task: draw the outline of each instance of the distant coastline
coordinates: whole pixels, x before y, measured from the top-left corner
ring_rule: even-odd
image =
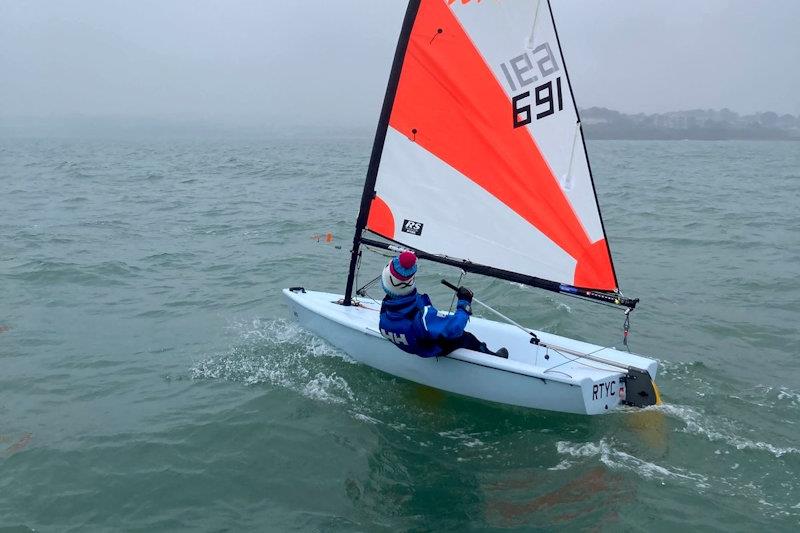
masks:
[[[334,136],[340,138],[372,138],[376,128],[371,119],[351,122],[330,119],[317,123],[293,122],[283,117],[249,118],[245,120],[201,118],[186,116],[118,116],[74,114],[44,117],[6,116],[0,115],[0,138],[76,138],[143,139],[154,140],[176,138],[198,139],[205,138],[310,138]],[[585,137],[591,140],[777,140],[800,141],[800,116],[770,112],[742,115],[728,109],[679,111],[656,114],[628,114],[602,107],[591,107],[580,110]]]
[[[741,115],[728,109],[716,110],[695,110],[671,112],[659,114],[627,114],[601,107],[593,107],[581,110],[581,118],[585,135],[589,139],[628,140],[800,140],[800,117],[787,114],[781,115],[771,112]]]

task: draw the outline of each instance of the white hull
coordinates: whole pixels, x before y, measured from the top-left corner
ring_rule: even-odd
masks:
[[[641,356],[532,330],[548,348],[531,344],[529,335],[514,326],[476,317],[471,318],[467,328],[492,348],[507,347],[510,354],[508,360],[464,349],[457,350],[445,357],[427,359],[404,353],[381,335],[378,328],[379,305],[369,302],[347,307],[337,304],[343,296],[329,293],[283,290],[290,307],[301,325],[319,335],[358,361],[377,369],[405,379],[454,393],[499,403],[539,409],[582,414],[601,414],[620,406],[620,379],[625,373],[619,368],[554,351],[553,346],[576,352],[589,353],[604,360],[647,370],[652,378],[656,377],[657,361]]]

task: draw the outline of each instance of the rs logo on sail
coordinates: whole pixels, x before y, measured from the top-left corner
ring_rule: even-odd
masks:
[[[405,219],[402,226],[402,231],[413,235],[420,236],[422,232],[423,227],[422,223],[406,219]]]

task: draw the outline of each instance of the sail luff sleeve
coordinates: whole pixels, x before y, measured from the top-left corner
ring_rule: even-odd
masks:
[[[369,163],[354,234],[349,268],[343,304],[350,305],[352,296],[354,279],[358,260],[359,244],[363,230],[366,226],[372,201],[375,195],[375,185],[390,118],[394,102],[411,31],[422,0],[410,0],[408,4],[394,57],[372,150]]]

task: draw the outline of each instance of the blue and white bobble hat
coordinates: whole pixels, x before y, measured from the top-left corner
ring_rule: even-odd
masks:
[[[398,256],[392,259],[383,270],[381,278],[382,287],[388,296],[393,297],[398,297],[405,296],[412,293],[415,289],[415,283],[414,276],[417,271],[417,257],[413,252],[405,251]]]

